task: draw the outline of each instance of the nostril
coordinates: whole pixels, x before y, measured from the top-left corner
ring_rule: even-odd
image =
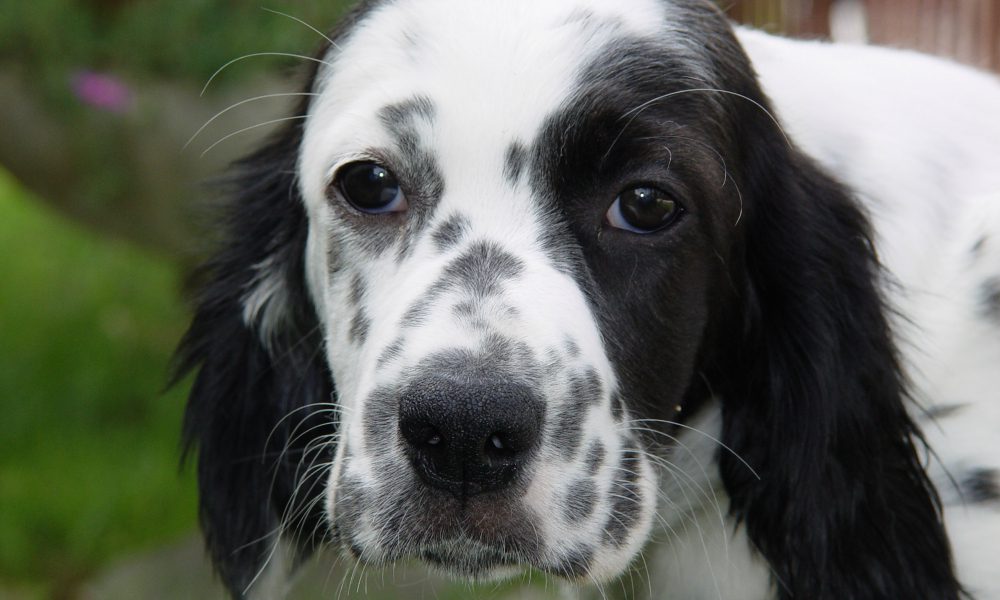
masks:
[[[429,485],[464,497],[505,487],[521,472],[538,444],[545,409],[527,387],[516,383],[488,381],[480,382],[457,381],[443,377],[429,377],[412,382],[399,396],[399,429],[405,444],[405,450],[417,474]]]

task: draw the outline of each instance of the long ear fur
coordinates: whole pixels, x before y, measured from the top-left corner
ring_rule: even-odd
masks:
[[[723,441],[758,471],[760,481],[730,454],[720,454],[722,475],[736,515],[743,520],[752,541],[771,564],[780,598],[836,599],[891,598],[954,599],[960,597],[936,495],[917,457],[922,438],[905,409],[906,393],[879,286],[881,275],[868,222],[849,193],[785,141],[774,123],[759,113],[742,112],[744,152],[746,206],[744,274],[740,301],[742,338],[720,376],[724,380]],[[767,104],[758,89],[745,91]]]
[[[334,394],[322,346],[322,333],[304,284],[304,261],[307,218],[294,181],[295,165],[301,133],[299,124],[282,131],[272,142],[236,166],[235,195],[224,218],[225,238],[221,251],[203,268],[203,283],[194,319],[178,350],[179,374],[197,370],[184,421],[185,453],[197,446],[201,522],[209,551],[224,583],[236,597],[242,597],[266,563],[279,535],[304,557],[322,539],[321,471],[314,467],[330,459],[321,443],[334,429],[330,410],[324,408]]]

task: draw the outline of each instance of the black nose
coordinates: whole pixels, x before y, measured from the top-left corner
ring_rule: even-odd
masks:
[[[483,382],[458,381],[443,377],[433,377],[419,380],[407,387],[400,400],[399,425],[402,436],[406,441],[411,461],[420,477],[430,486],[447,491],[461,499],[506,487],[524,467],[536,446],[542,426],[543,407],[526,386],[516,383],[491,381]]]

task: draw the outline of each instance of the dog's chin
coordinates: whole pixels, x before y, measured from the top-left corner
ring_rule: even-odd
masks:
[[[450,577],[464,581],[483,582],[497,582],[512,578],[523,572],[527,567],[516,558],[499,550],[468,542],[450,542],[422,549],[419,553],[419,558],[432,567]]]

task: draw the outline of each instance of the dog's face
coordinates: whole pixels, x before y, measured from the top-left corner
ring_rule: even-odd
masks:
[[[416,556],[466,578],[492,578],[530,567],[574,581],[602,581],[622,572],[662,524],[667,537],[692,505],[715,502],[705,480],[721,479],[732,527],[741,526],[790,597],[954,597],[957,589],[931,488],[917,458],[866,221],[846,190],[823,173],[784,137],[726,20],[709,2],[676,0],[384,0],[365,3],[333,35],[308,86],[308,103],[273,140],[240,164],[224,245],[211,261],[194,322],[181,347],[181,369],[198,369],[185,418],[185,440],[198,445],[202,524],[214,560],[230,590],[242,595],[270,560],[279,535],[303,555],[329,542],[374,565]],[[676,438],[698,426],[699,414],[718,415],[719,439],[700,431],[698,452]]]
[[[684,58],[683,40],[667,35],[682,14],[655,0],[614,4],[582,1],[492,3],[399,0],[376,7],[330,51],[316,81],[298,163],[299,186],[310,218],[306,270],[340,404],[339,440],[326,488],[326,511],[339,540],[361,559],[380,563],[416,555],[465,576],[486,577],[523,564],[576,579],[607,578],[625,567],[647,539],[658,501],[658,481],[644,432],[670,429],[659,420],[679,419],[706,327],[724,277],[724,262],[741,209],[737,185],[728,177],[723,148],[708,144],[717,114],[711,93],[676,93],[687,87],[715,88],[711,67]]]

